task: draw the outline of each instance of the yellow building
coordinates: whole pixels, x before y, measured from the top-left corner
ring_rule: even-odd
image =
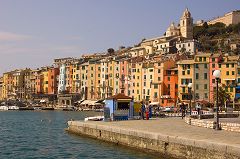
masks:
[[[41,72],[43,76],[43,92],[44,94],[48,94],[48,68],[46,67],[44,68],[42,68],[42,72]]]
[[[87,94],[88,90],[88,72],[89,62],[84,62],[86,63],[81,64],[80,69],[80,95],[82,99],[88,99],[88,92]]]
[[[182,60],[177,63],[178,67],[178,96],[180,100],[180,102],[184,102],[188,103],[189,101],[188,88],[188,84],[191,83],[195,84],[193,78],[194,80],[194,60]],[[194,91],[194,88],[192,88],[192,91]]]
[[[225,56],[224,58],[223,56],[223,61],[219,66],[221,73],[221,82],[222,86],[226,91],[227,92],[231,95],[232,102],[235,97],[235,89],[237,77],[237,62],[239,58],[239,56]]]
[[[132,59],[132,61],[129,65],[131,71],[130,78],[131,76],[128,86],[128,96],[130,96],[134,98],[134,101],[142,101],[143,97],[142,80],[143,76],[142,75],[142,68],[143,62],[142,58],[134,58],[136,59]]]
[[[2,98],[4,99],[8,99],[11,95],[13,92],[13,76],[12,72],[5,72],[7,73],[3,73],[3,77],[2,92]]]
[[[0,77],[0,100],[4,99],[2,97],[2,93],[3,81],[3,77]]]

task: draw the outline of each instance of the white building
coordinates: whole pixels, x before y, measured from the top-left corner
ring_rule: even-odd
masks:
[[[59,77],[58,92],[59,93],[60,93],[66,90],[66,65],[64,64],[63,63],[60,67]]]
[[[176,42],[176,46],[178,54],[179,53],[184,52],[188,52],[192,55],[194,55],[196,52],[200,47],[200,43],[196,40],[192,39],[194,40],[188,40],[180,41]]]

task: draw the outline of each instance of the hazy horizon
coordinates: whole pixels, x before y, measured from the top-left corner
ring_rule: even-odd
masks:
[[[119,1],[113,0],[80,0],[76,1],[72,0],[43,0],[39,1],[27,0],[0,0],[0,17],[1,21],[0,26],[0,77],[4,72],[20,68],[36,68],[52,64],[54,58],[69,57],[79,57],[83,54],[99,52],[103,52],[110,48],[118,49],[119,46],[132,46],[140,41],[144,38],[150,38],[162,36],[171,22],[179,23],[179,20],[186,7],[189,9],[195,21],[200,19],[207,20],[223,15],[228,12],[239,9],[237,4],[240,4],[238,0],[231,0],[227,1],[221,0],[215,0],[209,1],[205,0],[199,1],[182,0],[184,1],[164,0],[161,1],[157,0],[123,0]]]

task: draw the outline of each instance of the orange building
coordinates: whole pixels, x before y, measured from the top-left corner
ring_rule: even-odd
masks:
[[[59,74],[59,68],[56,68],[52,67],[48,69],[48,94],[57,94],[58,86],[58,79],[57,81]]]
[[[165,106],[163,107],[170,106],[175,106],[177,101],[178,95],[178,68],[176,67],[177,68],[173,68],[165,70],[164,74],[163,87],[163,95],[161,97],[161,106]]]
[[[39,70],[36,75],[36,81],[35,79],[36,83],[36,92],[34,93],[38,94],[42,94],[43,92],[43,85],[44,77],[40,70]]]

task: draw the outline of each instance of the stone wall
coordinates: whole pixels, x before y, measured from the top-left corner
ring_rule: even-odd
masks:
[[[240,153],[239,148],[234,146],[214,143],[206,141],[196,140],[185,138],[178,136],[169,136],[164,134],[145,131],[141,131],[130,129],[126,129],[119,127],[108,126],[95,123],[89,123],[77,121],[68,121],[68,131],[75,134],[80,135],[85,135],[97,139],[127,146],[140,149],[144,151],[151,152],[156,152],[159,154],[159,158],[191,158],[196,159],[207,158],[212,159],[210,158],[217,159],[236,159],[240,157]]]
[[[188,117],[185,117],[185,122],[190,125],[201,127],[209,128],[213,129],[215,124],[215,121],[211,121],[196,119]],[[221,123],[220,121],[220,128],[223,130],[236,132],[240,132],[240,124],[236,123]]]

